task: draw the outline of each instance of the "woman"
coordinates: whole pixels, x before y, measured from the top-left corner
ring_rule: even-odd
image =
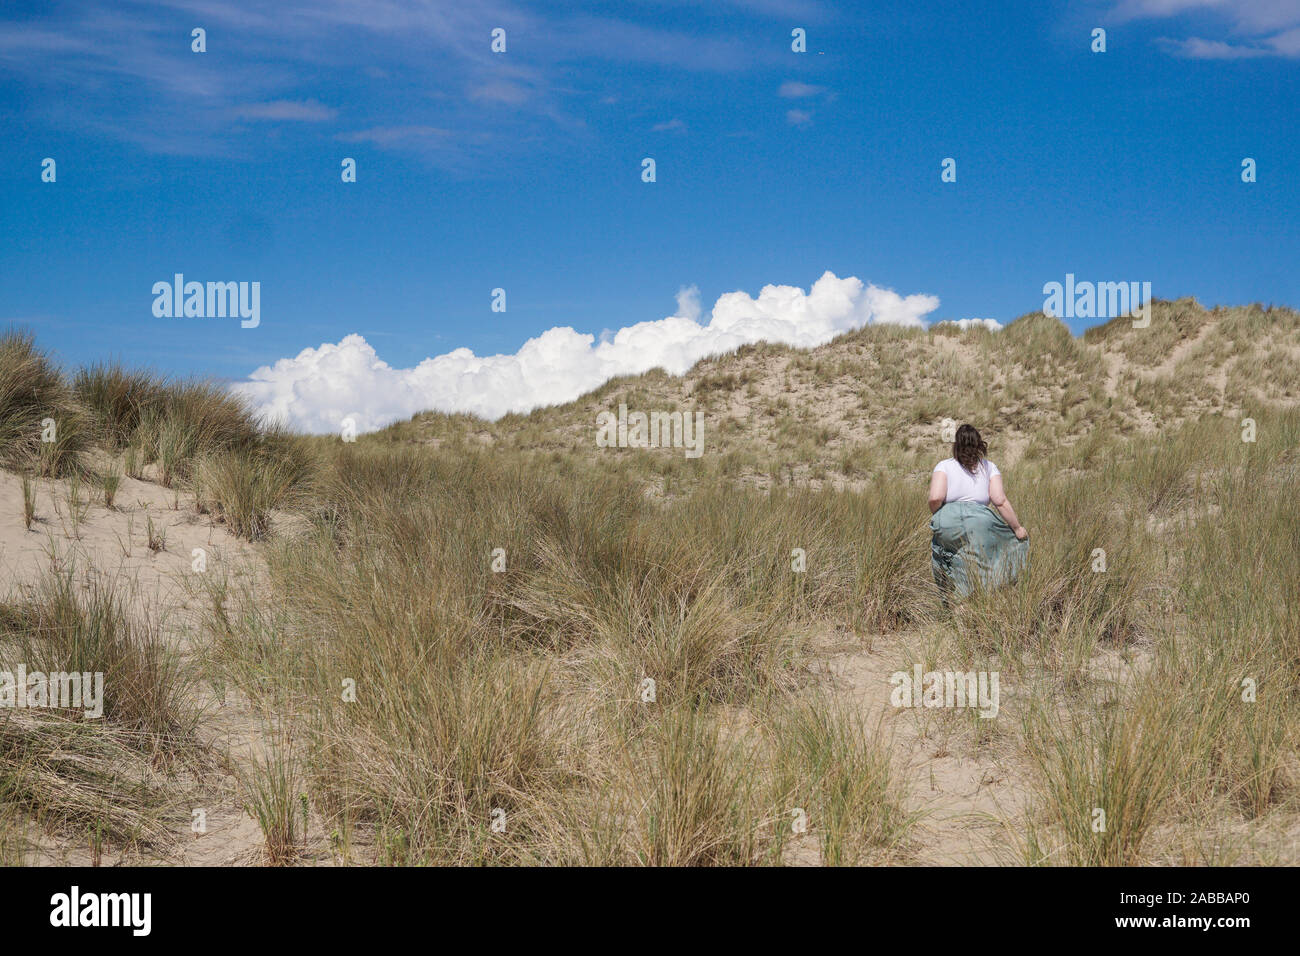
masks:
[[[964,423],[956,432],[951,458],[941,461],[933,470],[929,493],[932,537],[932,570],[939,587],[961,599],[977,587],[990,588],[1014,579],[1028,560],[1028,535],[1006,496],[1000,471],[987,457],[987,445],[973,426]]]

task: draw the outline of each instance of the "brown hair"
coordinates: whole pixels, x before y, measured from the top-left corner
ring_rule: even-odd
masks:
[[[981,461],[987,454],[987,445],[976,428],[969,424],[963,424],[957,429],[952,447],[952,456],[967,472],[974,474]]]

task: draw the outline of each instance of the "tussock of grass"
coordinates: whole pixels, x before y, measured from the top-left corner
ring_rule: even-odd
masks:
[[[1024,739],[1042,781],[1040,792],[1048,821],[1063,842],[1049,849],[1049,839],[1037,829],[1037,820],[1027,823],[1031,863],[1056,862],[1077,865],[1133,865],[1144,862],[1143,843],[1165,815],[1177,774],[1177,754],[1168,743],[1178,735],[1178,714],[1147,694],[1127,703],[1099,700],[1083,712],[1062,716],[1050,701],[1028,711]]]
[[[310,454],[302,444],[289,436],[273,433],[262,437],[250,447],[207,453],[200,459],[193,473],[193,487],[199,509],[208,511],[226,524],[232,534],[254,540],[265,538],[271,530],[272,511],[291,507],[300,497],[311,473]]]
[[[34,345],[31,334],[12,330],[0,335],[0,464],[12,470],[37,472],[46,476],[63,476],[80,469],[82,455],[89,445],[90,437],[83,411],[57,369]],[[54,441],[44,440],[52,435]]]
[[[129,444],[143,421],[162,412],[167,405],[167,387],[164,377],[145,370],[128,370],[116,363],[97,363],[78,370],[72,381],[73,391],[96,423],[100,439],[111,449],[118,450]]]
[[[265,752],[255,757],[250,767],[241,771],[241,785],[246,797],[245,809],[259,824],[264,836],[267,863],[272,866],[289,865],[302,854],[309,817],[309,803],[301,785],[300,757],[294,750],[287,734],[280,734],[268,747]]]
[[[29,672],[103,673],[103,717],[89,720],[78,710],[5,710],[0,718],[0,813],[31,815],[44,829],[67,835],[93,834],[95,838],[124,846],[141,843],[160,849],[172,845],[178,831],[172,802],[177,788],[170,771],[183,767],[197,767],[201,757],[194,736],[195,714],[189,706],[185,679],[155,626],[133,617],[111,579],[74,579],[72,571],[47,577],[35,593],[21,601],[0,604],[0,669],[11,671],[21,661]]]
[[[71,570],[46,576],[36,594],[23,602],[0,605],[0,643],[9,658],[25,662],[28,671],[104,673],[104,719],[152,743],[160,753],[190,738],[194,717],[185,705],[186,683],[173,653],[167,648],[158,626],[131,613],[114,580],[93,574],[80,580]]]
[[[826,865],[853,865],[865,862],[882,862],[902,849],[919,815],[905,808],[905,790],[890,762],[890,750],[879,728],[866,728],[861,716],[832,702],[814,701],[790,707],[778,723],[778,770],[788,789],[787,803],[808,813],[811,831],[819,837],[822,860]]]
[[[764,820],[757,792],[761,784],[750,771],[756,755],[751,746],[726,736],[716,721],[693,708],[672,708],[629,743],[615,764],[620,797],[619,814],[629,821],[623,843],[628,858],[619,862],[656,866],[749,865],[757,862],[763,843],[770,842],[774,821]]]
[[[119,846],[142,844],[161,850],[174,844],[179,827],[175,819],[167,819],[174,787],[135,744],[135,738],[107,724],[67,720],[39,711],[13,711],[0,716],[0,814],[23,814],[16,819],[33,818],[44,830],[78,838],[94,833]],[[19,834],[12,834],[11,852],[23,853],[26,841]]]

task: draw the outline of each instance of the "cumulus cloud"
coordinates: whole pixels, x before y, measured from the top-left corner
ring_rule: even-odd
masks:
[[[742,290],[721,295],[705,319],[696,287],[679,290],[675,315],[629,326],[599,338],[567,327],[555,327],[528,341],[515,353],[479,357],[466,347],[424,360],[411,369],[394,368],[385,363],[362,336],[354,334],[260,368],[232,389],[248,398],[265,417],[313,433],[337,432],[344,418],[352,418],[359,432],[374,430],[425,410],[472,413],[493,420],[503,415],[571,401],[614,377],[639,374],[657,367],[680,376],[701,359],[764,340],[809,349],[869,323],[925,327],[924,317],[940,306],[937,296],[918,294],[904,296],[854,277],[840,278],[828,271],[807,290],[791,286],[765,285],[756,299]]]
[[[955,320],[945,320],[937,324],[942,325],[944,324],[955,325],[964,330],[974,327],[982,326],[993,332],[1001,330],[1004,326],[995,319],[987,318],[983,319],[975,318],[966,318]]]
[[[702,309],[698,287],[692,284],[691,286],[680,288],[676,296],[678,310],[675,315],[687,318],[693,321],[698,322],[702,314]]]

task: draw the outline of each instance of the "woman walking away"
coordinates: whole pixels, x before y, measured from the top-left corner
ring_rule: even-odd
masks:
[[[937,583],[944,592],[964,600],[975,588],[989,589],[1014,580],[1028,562],[1028,535],[1005,494],[1000,470],[987,458],[987,445],[973,426],[965,423],[956,432],[951,458],[941,461],[933,470],[929,493],[932,537],[932,569]]]

